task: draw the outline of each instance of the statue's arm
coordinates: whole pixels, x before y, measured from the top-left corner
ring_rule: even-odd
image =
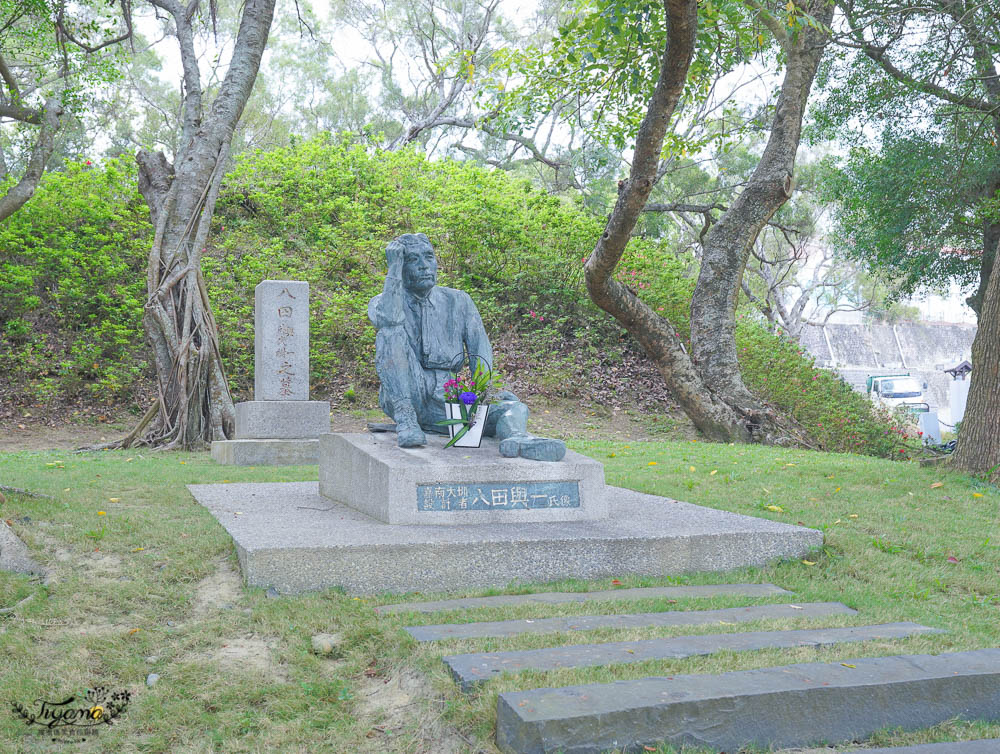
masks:
[[[403,324],[405,318],[404,311],[404,293],[402,279],[402,271],[405,247],[400,243],[394,240],[386,246],[386,254],[388,269],[383,288],[382,294],[376,296],[371,299],[368,310],[369,318],[377,330],[390,326]]]

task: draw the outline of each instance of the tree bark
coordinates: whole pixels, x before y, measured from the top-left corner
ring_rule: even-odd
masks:
[[[123,447],[133,442],[166,447],[198,448],[213,440],[233,437],[234,408],[220,355],[217,328],[201,272],[201,259],[229,153],[230,141],[254,84],[273,17],[275,0],[246,0],[229,69],[207,116],[203,114],[202,96],[191,20],[197,9],[197,0],[185,7],[173,0],[151,0],[173,17],[184,70],[183,141],[173,166],[162,153],[138,152],[139,187],[148,205],[155,230],[147,271],[147,299],[143,320],[157,375],[159,410],[149,432],[137,440],[134,433],[120,442]]]
[[[641,345],[659,369],[665,381],[695,426],[709,439],[728,442],[807,443],[803,431],[791,420],[781,417],[750,393],[740,378],[734,337],[736,300],[751,247],[761,229],[791,193],[791,178],[806,100],[830,31],[804,28],[793,38],[775,21],[775,36],[782,41],[788,57],[785,78],[765,153],[746,188],[707,235],[700,274],[692,305],[692,359],[685,351],[675,328],[612,276],[653,186],[667,125],[682,92],[694,49],[697,24],[697,3],[689,0],[664,0],[668,22],[668,37],[654,94],[638,132],[630,177],[621,186],[615,207],[585,267],[588,292],[596,304],[616,318]],[[815,0],[807,10],[827,26],[833,11],[821,0]]]
[[[745,385],[741,376],[734,337],[736,307],[744,271],[756,239],[769,220],[792,195],[794,165],[806,103],[819,64],[828,41],[833,8],[823,0],[813,0],[805,7],[825,28],[802,27],[796,38],[786,37],[782,42],[787,55],[786,70],[765,150],[747,185],[705,237],[699,275],[691,307],[691,335],[693,360],[705,383],[750,420],[767,410]]]
[[[981,300],[978,312],[978,328],[972,347],[971,359],[973,367],[966,409],[959,433],[957,444],[951,463],[958,469],[988,477],[991,482],[1000,483],[1000,364],[1000,275],[988,274],[985,292],[980,289]],[[984,235],[986,242],[993,245],[984,248],[984,255],[992,261],[1000,250],[1000,223],[993,223]]]
[[[53,97],[48,100],[40,111],[30,111],[37,114],[37,119],[18,118],[25,121],[40,124],[38,136],[24,173],[17,183],[8,190],[0,199],[0,223],[23,206],[33,195],[44,172],[46,165],[54,150],[54,137],[60,126],[60,120],[63,113],[63,107],[60,101]],[[6,175],[6,164],[0,176]]]

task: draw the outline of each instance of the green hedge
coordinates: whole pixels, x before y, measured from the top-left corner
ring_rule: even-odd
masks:
[[[603,379],[598,368],[619,361],[626,340],[617,324],[590,303],[582,282],[582,265],[601,229],[600,222],[565,199],[551,196],[503,173],[449,160],[430,161],[412,152],[382,153],[326,137],[278,150],[240,157],[224,181],[203,266],[220,332],[222,353],[236,394],[249,398],[253,376],[253,289],[261,279],[302,279],[311,283],[311,378],[315,395],[374,392],[374,332],[367,319],[367,301],[382,289],[385,242],[403,232],[426,232],[438,251],[441,283],[469,291],[497,345],[499,369],[554,394],[580,398]],[[0,390],[15,400],[86,398],[91,401],[127,402],[149,371],[141,324],[145,290],[145,263],[152,236],[147,210],[136,190],[135,165],[128,160],[97,167],[81,163],[45,177],[34,198],[0,228]],[[745,318],[736,329],[746,382],[774,405],[793,413],[823,449],[893,456],[905,440],[887,417],[876,414],[865,398],[813,364],[799,349]],[[636,239],[631,244],[617,274],[658,311],[669,317],[686,340],[695,269],[648,240]]]

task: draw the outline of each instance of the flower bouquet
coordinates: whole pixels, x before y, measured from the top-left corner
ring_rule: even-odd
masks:
[[[450,438],[445,447],[479,447],[489,408],[489,400],[497,388],[499,381],[484,360],[477,357],[475,368],[469,377],[454,374],[444,384],[446,419],[436,424],[448,427]]]

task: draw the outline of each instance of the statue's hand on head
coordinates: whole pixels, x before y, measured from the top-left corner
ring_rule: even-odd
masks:
[[[387,244],[386,249],[386,257],[388,269],[387,274],[387,278],[401,280],[405,257],[405,245],[396,238]]]

